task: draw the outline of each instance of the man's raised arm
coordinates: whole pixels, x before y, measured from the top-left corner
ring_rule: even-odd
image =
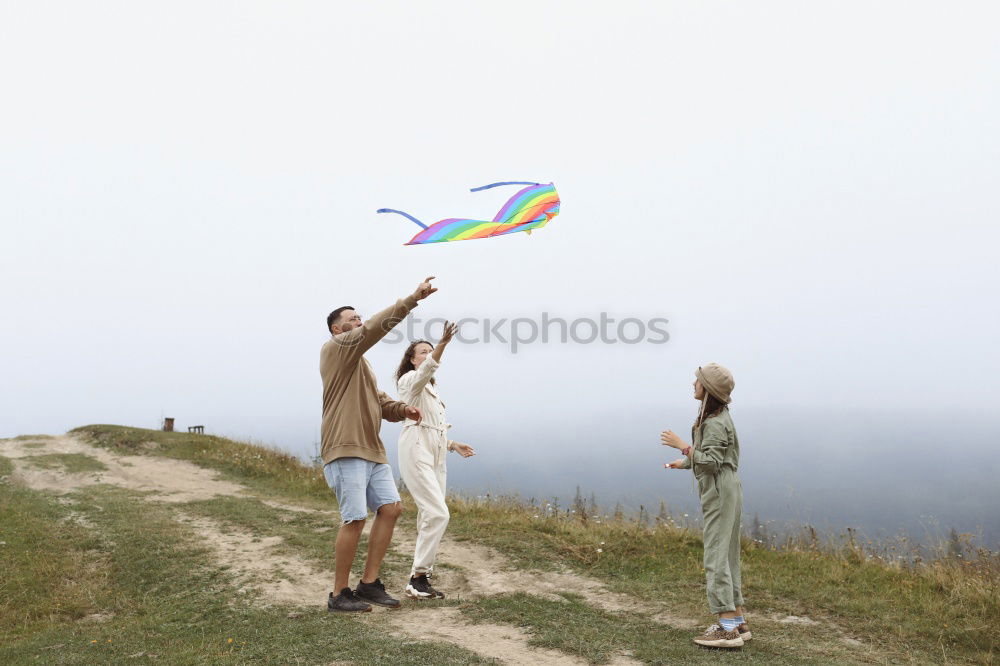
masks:
[[[338,348],[355,356],[360,356],[380,340],[415,308],[418,302],[438,290],[430,282],[435,277],[429,276],[408,296],[399,300],[393,305],[375,314],[360,326],[334,336]]]

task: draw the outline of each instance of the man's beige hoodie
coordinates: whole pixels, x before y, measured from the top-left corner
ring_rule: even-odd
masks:
[[[363,354],[403,319],[417,304],[417,300],[412,294],[373,316],[361,326],[332,337],[321,349],[320,369],[323,385],[323,415],[321,433],[321,454],[324,465],[339,458],[356,457],[378,463],[388,463],[385,450],[379,434],[382,419],[392,422],[404,421],[405,403],[394,401],[377,388],[374,372]]]

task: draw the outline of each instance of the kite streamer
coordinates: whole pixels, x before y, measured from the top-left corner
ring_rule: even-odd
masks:
[[[511,181],[491,184],[469,190],[475,192],[506,185],[527,185],[508,200],[491,222],[460,218],[448,218],[427,226],[414,217],[402,211],[384,208],[376,211],[380,213],[396,213],[404,216],[422,227],[422,231],[415,235],[406,245],[413,245],[494,237],[522,231],[530,234],[532,230],[542,227],[560,212],[560,200],[554,185],[529,182]]]

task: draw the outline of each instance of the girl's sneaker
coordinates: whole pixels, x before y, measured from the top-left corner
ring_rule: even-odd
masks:
[[[749,627],[747,623],[744,622],[737,627],[736,631],[740,634],[740,638],[745,642],[743,643],[749,642],[752,638],[752,634]]]
[[[411,577],[406,589],[407,595],[415,599],[439,599],[444,598],[444,594],[434,589],[430,584],[426,574]]]
[[[717,648],[738,648],[744,646],[744,641],[741,637],[739,631],[727,631],[720,625],[717,624],[712,626],[702,635],[693,639],[693,642],[701,646]]]

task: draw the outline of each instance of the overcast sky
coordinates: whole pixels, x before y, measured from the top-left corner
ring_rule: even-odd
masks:
[[[6,2],[0,3],[0,217],[3,259],[0,263],[0,436],[64,430],[96,421],[157,427],[161,417],[304,452],[317,439],[321,402],[318,360],[327,311],[348,303],[369,316],[435,274],[440,290],[416,310],[420,317],[563,318],[668,318],[666,344],[526,344],[515,354],[503,343],[452,346],[439,373],[450,419],[472,442],[500,420],[517,425],[509,448],[543,446],[531,433],[573,424],[580,415],[610,423],[642,410],[663,410],[665,426],[687,428],[696,408],[689,396],[695,366],[715,360],[734,370],[738,408],[912,409],[914,415],[991,406],[1000,398],[997,242],[1000,216],[1000,11],[995,3],[851,2],[502,2]],[[562,198],[562,214],[537,233],[459,243],[403,247],[418,228],[401,217],[375,214],[376,207],[400,208],[428,222],[449,217],[492,218],[512,188],[470,194],[468,188],[500,180],[554,181]],[[404,346],[385,344],[368,354],[386,391]]]

